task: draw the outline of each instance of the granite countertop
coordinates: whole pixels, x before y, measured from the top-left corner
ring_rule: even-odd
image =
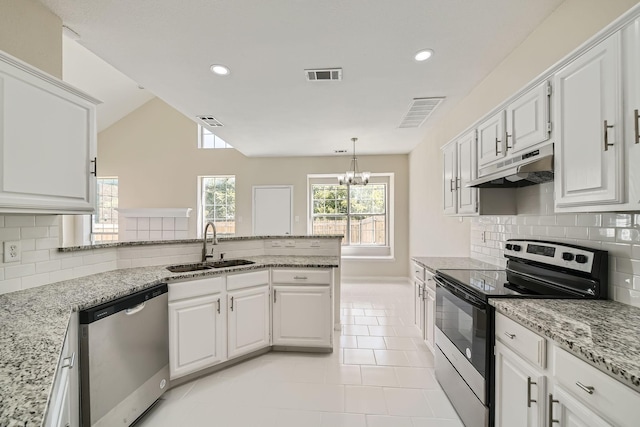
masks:
[[[640,392],[640,308],[608,300],[518,299],[490,299],[490,303],[497,311],[551,339],[560,346],[619,381]]]
[[[183,244],[198,243],[202,244],[203,238],[198,239],[162,240],[140,241],[131,241],[115,242],[76,246],[63,247],[58,249],[61,252],[71,252],[89,250],[117,247],[144,246],[151,245]],[[246,241],[247,240],[265,240],[276,239],[280,240],[291,239],[342,239],[344,235],[272,235],[270,236],[266,235],[264,236],[244,236],[222,237],[217,238],[218,242]]]
[[[247,271],[270,267],[331,268],[339,266],[339,258],[323,256],[258,256],[245,258],[256,262],[250,265],[185,273],[171,273],[163,266],[148,267],[116,270],[11,293],[0,295],[0,426],[41,426],[44,417],[71,312],[97,305],[167,281],[219,275],[231,272]]]
[[[504,270],[504,268],[499,266],[474,259],[466,257],[413,257],[411,259],[431,272],[435,274],[436,270],[449,269],[467,269],[490,270]]]

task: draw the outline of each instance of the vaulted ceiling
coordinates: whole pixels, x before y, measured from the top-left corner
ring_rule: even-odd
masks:
[[[350,149],[350,137],[359,137],[358,152],[365,154],[409,153],[423,139],[431,123],[457,103],[514,49],[560,4],[562,0],[241,0],[230,1],[215,0],[40,0],[81,36],[79,43],[193,120],[197,115],[212,115],[224,125],[213,131],[247,156],[328,155],[339,149]],[[424,97],[447,97],[425,123],[417,128],[398,128],[412,100]],[[342,81],[308,82],[304,69],[342,67]],[[425,47],[434,50],[432,58],[423,62],[414,61],[414,54]],[[211,64],[223,64],[232,71],[228,76],[215,75],[210,70]]]

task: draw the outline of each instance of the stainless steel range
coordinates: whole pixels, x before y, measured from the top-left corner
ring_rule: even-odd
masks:
[[[493,379],[494,315],[488,298],[572,298],[607,299],[608,252],[572,245],[534,240],[510,239],[505,246],[505,256],[508,260],[506,270],[438,270],[435,278],[436,286],[436,376],[466,427],[484,427],[493,425]]]

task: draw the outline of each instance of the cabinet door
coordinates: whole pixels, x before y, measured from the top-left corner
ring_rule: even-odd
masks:
[[[481,167],[504,157],[505,153],[505,112],[502,111],[489,118],[479,125],[477,129],[478,133],[477,152],[478,150],[478,166]]]
[[[457,194],[456,187],[457,171],[456,169],[457,165],[456,156],[457,152],[456,143],[452,142],[443,148],[443,158],[444,162],[443,177],[443,191],[444,213],[447,214],[455,214],[457,211],[456,201],[457,203]]]
[[[414,324],[420,328],[421,316],[421,310],[422,298],[423,286],[422,282],[418,280],[414,280],[414,298],[413,302],[414,308]]]
[[[273,317],[273,345],[312,347],[331,347],[331,334],[332,330],[331,315],[331,299],[329,286],[297,286],[275,285],[273,289],[272,309]]]
[[[169,336],[170,358],[170,378],[174,379],[216,364],[225,360],[225,351],[224,347],[226,326],[224,321],[225,317],[223,295],[215,294],[169,303]]]
[[[435,292],[429,288],[427,286],[425,290],[426,294],[425,315],[425,341],[429,349],[433,352],[435,351],[435,315],[436,311],[435,300]]]
[[[525,427],[544,426],[545,402],[545,378],[541,373],[498,341],[495,346],[495,427],[504,427],[520,426]]]
[[[555,194],[557,207],[565,207],[620,203],[622,199],[622,156],[623,152],[622,139],[620,66],[620,34],[616,33],[591,49],[561,70],[554,77],[554,90],[555,122],[557,126],[555,153]]]
[[[521,96],[506,107],[506,124],[507,128],[506,137],[506,146],[507,154],[517,153],[532,146],[545,141],[549,139],[550,131],[549,108],[550,83],[547,80]]]
[[[0,212],[49,212],[92,213],[94,209],[95,181],[93,160],[96,152],[96,128],[95,105],[89,98],[59,81],[10,58],[0,54],[0,130],[0,157],[2,164],[0,182]]]
[[[628,177],[625,182],[628,186],[630,209],[635,210],[640,210],[640,17],[625,28],[625,60],[626,64],[625,73],[625,105],[624,110],[625,132],[625,159]]]
[[[548,403],[550,409],[549,420],[549,425],[563,427],[611,427],[612,425],[592,411],[585,405],[573,397],[560,386],[554,384],[553,393],[549,394]]]
[[[269,286],[264,286],[230,292],[227,296],[228,304],[228,359],[270,346],[270,317]]]
[[[477,194],[478,190],[475,188],[469,188],[465,186],[477,177],[476,139],[476,132],[473,131],[457,141],[457,180],[456,184],[457,190],[457,211],[462,214],[467,213],[475,213],[477,210]]]

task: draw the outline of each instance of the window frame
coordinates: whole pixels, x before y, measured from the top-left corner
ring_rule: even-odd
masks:
[[[96,194],[95,202],[96,213],[90,215],[89,228],[89,238],[91,243],[104,243],[115,242],[119,240],[119,233],[120,227],[118,211],[117,212],[118,206],[111,208],[113,212],[113,217],[115,217],[115,228],[115,232],[96,232],[94,226],[98,225],[95,221],[98,215],[100,208],[99,204],[101,199],[100,194],[102,194],[98,191],[99,181],[102,180],[115,180],[119,196],[119,178],[116,176],[100,176],[102,177],[97,177],[95,182]],[[108,240],[96,240],[95,236],[112,236],[116,237]]]
[[[205,206],[204,199],[205,195],[204,190],[204,179],[209,178],[234,178],[234,187],[237,195],[237,179],[236,175],[230,174],[226,174],[222,175],[203,175],[197,177],[197,185],[197,238],[204,238],[203,234],[205,223],[205,219],[204,210]],[[218,232],[218,236],[232,237],[237,235],[237,216],[234,214],[234,221],[236,229],[236,233],[231,234],[229,233],[222,234]],[[234,213],[237,205],[237,198],[234,204]]]
[[[341,247],[342,259],[377,260],[395,260],[394,241],[395,217],[394,191],[395,173],[371,173],[369,184],[381,183],[386,184],[386,223],[387,245],[383,246],[343,245]],[[307,174],[307,230],[308,234],[313,234],[313,199],[312,184],[337,184],[337,174]],[[349,235],[346,239],[350,239]]]
[[[218,136],[205,126],[198,125],[198,149],[212,150],[216,150],[233,149],[234,147],[230,145],[227,141]],[[214,147],[203,147],[204,141],[204,133],[205,131],[210,133],[214,138]],[[225,145],[221,147],[216,147],[216,139],[220,140]]]

